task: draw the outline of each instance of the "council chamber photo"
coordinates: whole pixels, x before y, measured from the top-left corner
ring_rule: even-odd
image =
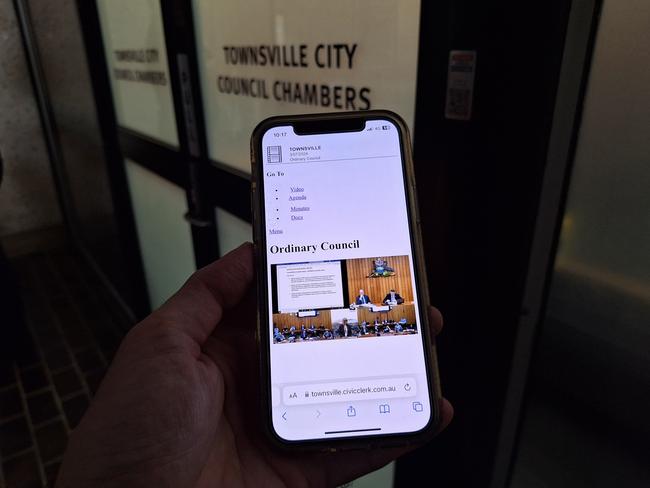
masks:
[[[385,256],[343,260],[334,260],[278,264],[272,265],[273,343],[286,344],[319,341],[350,340],[406,336],[419,333],[411,268],[408,255],[400,256]]]

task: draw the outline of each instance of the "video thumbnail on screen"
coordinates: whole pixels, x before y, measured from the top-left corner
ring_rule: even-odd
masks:
[[[277,344],[285,344],[315,341],[340,340],[400,336],[417,334],[418,330],[409,257],[405,256],[396,256],[279,264],[272,265],[273,342]]]

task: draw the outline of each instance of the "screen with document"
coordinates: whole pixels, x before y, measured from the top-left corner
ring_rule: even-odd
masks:
[[[421,313],[414,266],[412,233],[409,222],[405,174],[399,130],[390,120],[368,120],[361,131],[298,135],[291,126],[273,127],[262,134],[262,195],[268,283],[268,323],[273,429],[281,439],[292,441],[416,432],[426,427],[432,417],[420,317]]]

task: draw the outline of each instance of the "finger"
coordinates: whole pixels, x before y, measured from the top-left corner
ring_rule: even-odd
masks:
[[[224,310],[233,307],[243,299],[252,284],[254,271],[252,244],[247,242],[218,260],[195,272],[177,293],[170,298],[155,314],[164,318],[163,322],[184,332],[201,345],[208,337],[222,317]]]
[[[443,318],[441,312],[435,307],[428,305],[427,310],[432,341],[440,333],[443,327]]]
[[[453,418],[454,414],[454,410],[453,406],[446,398],[442,398],[440,405],[440,420],[436,434],[441,432],[449,425]]]
[[[205,286],[211,293],[216,302],[221,304],[226,309],[231,308],[239,303],[251,286],[254,274],[253,259],[253,247],[251,243],[246,242],[220,259],[208,265],[194,273],[189,281],[196,280]]]

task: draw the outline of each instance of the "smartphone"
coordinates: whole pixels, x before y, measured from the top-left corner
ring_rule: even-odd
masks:
[[[258,271],[259,331],[265,424],[272,439],[280,445],[330,449],[397,445],[419,441],[438,425],[439,385],[436,362],[427,319],[428,293],[424,269],[410,140],[407,127],[400,117],[388,111],[361,112],[275,117],[264,120],[255,129],[251,138],[253,228]]]

